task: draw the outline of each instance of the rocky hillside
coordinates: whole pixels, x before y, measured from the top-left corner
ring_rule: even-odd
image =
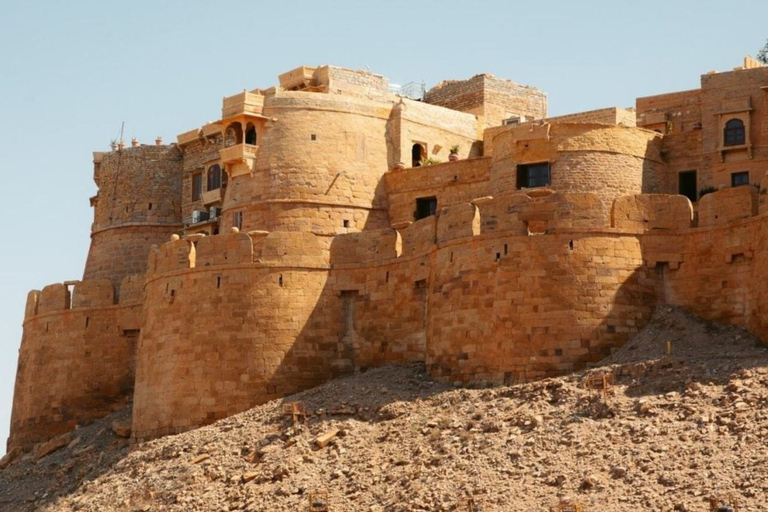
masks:
[[[739,512],[768,510],[768,350],[759,347],[756,339],[741,329],[706,324],[679,310],[666,308],[658,310],[652,323],[600,366],[578,374],[533,383],[486,389],[457,389],[432,382],[419,366],[383,368],[333,382],[280,401],[275,401],[201,429],[129,448],[110,426],[128,417],[129,410],[76,431],[41,451],[21,457],[0,472],[0,511],[23,511],[292,511],[362,512],[469,511],[469,499],[485,511],[547,510],[566,498],[580,503],[585,511],[709,511],[711,496],[738,505]],[[310,415],[297,425],[281,411],[283,402],[302,401]],[[612,373],[615,382],[605,393],[584,388],[589,377]]]

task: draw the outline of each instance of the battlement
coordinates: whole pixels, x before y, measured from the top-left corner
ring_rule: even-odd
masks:
[[[39,315],[78,309],[95,309],[106,308],[115,306],[124,307],[140,305],[143,299],[142,294],[144,274],[125,276],[116,292],[114,285],[110,280],[102,279],[75,281],[66,281],[45,286],[42,290],[33,290],[28,293],[25,313],[25,322]]]

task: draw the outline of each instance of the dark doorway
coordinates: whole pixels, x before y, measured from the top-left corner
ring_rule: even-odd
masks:
[[[257,133],[255,128],[253,125],[249,124],[246,130],[245,137],[245,144],[253,145],[257,145]]]
[[[421,166],[421,163],[424,156],[425,151],[423,145],[417,143],[412,146],[412,167],[416,167]]]
[[[678,193],[688,198],[693,202],[697,202],[697,172],[695,171],[685,171],[679,173],[679,188]]]
[[[425,198],[416,198],[416,209],[414,213],[414,219],[418,220],[432,216],[436,214],[437,204],[437,197],[429,197]]]

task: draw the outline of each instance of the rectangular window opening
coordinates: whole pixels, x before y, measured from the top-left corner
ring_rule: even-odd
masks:
[[[433,196],[433,197],[416,198],[416,209],[414,213],[414,220],[418,220],[426,218],[432,216],[436,214],[437,206],[437,198]]]
[[[749,185],[749,174],[748,170],[743,172],[737,172],[731,174],[731,186],[734,187],[746,185]]]
[[[244,212],[241,211],[237,212],[233,212],[233,227],[235,227],[239,229],[242,229],[243,221],[243,213]]]
[[[200,200],[202,192],[202,173],[195,173],[192,177],[192,201],[196,201]]]
[[[542,187],[550,185],[551,181],[550,170],[550,166],[549,162],[539,162],[541,163],[536,163],[521,165],[517,165],[517,189]]]

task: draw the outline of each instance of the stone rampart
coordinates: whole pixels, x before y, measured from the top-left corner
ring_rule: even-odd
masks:
[[[116,302],[112,282],[106,279],[79,281],[49,285],[42,290],[29,292],[24,323],[24,331],[19,357],[8,448],[18,447],[25,449],[123,407],[131,398],[134,385],[134,355],[141,323],[141,309],[140,298],[135,290],[130,290],[139,277],[129,276],[124,279],[120,303]]]

